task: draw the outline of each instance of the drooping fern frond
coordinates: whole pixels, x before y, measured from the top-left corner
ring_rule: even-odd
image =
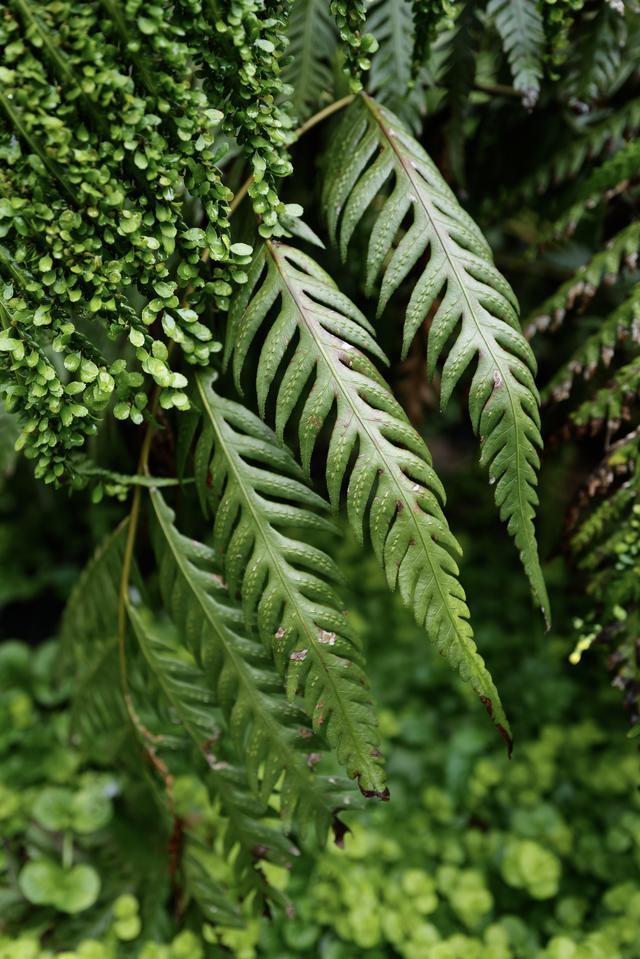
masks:
[[[289,61],[284,71],[284,78],[292,87],[291,103],[298,120],[303,121],[319,106],[324,96],[331,92],[333,87],[333,75],[331,67],[337,48],[337,39],[334,25],[325,0],[294,0],[288,23],[289,44],[287,51]]]
[[[297,418],[301,460],[307,471],[325,423],[330,434],[326,465],[326,482],[331,504],[338,509],[346,486],[346,513],[359,539],[367,532],[391,588],[398,587],[404,603],[410,607],[440,651],[474,687],[506,736],[507,725],[495,687],[473,641],[464,593],[457,577],[459,548],[442,512],[443,491],[422,438],[414,430],[370,358],[385,359],[364,316],[310,257],[284,244],[269,242],[256,253],[244,296],[237,301],[230,317],[227,346],[238,387],[249,348],[261,328],[266,334],[257,370],[257,397],[262,416],[270,395],[275,397],[276,432],[281,438],[300,401],[303,407]],[[282,370],[280,365],[288,350],[292,351]]]
[[[407,55],[413,36],[412,8],[409,0],[373,0],[368,10],[367,28],[375,37],[380,47],[373,58],[368,87],[369,91],[379,101],[398,113],[414,132],[420,127],[422,113],[425,105],[424,91],[417,76],[412,87],[411,63]]]
[[[635,356],[632,360],[621,367],[615,372],[607,384],[596,392],[595,396],[583,402],[571,415],[571,420],[576,426],[584,428],[589,426],[593,429],[606,425],[610,432],[615,430],[623,420],[629,419],[633,409],[633,400],[637,399],[640,388],[640,356]]]
[[[229,761],[227,754],[218,755],[219,746],[225,746],[220,726],[221,714],[204,673],[178,639],[171,624],[154,618],[149,609],[128,601],[127,611],[141,650],[166,706],[177,719],[196,752],[206,765],[204,780],[219,803],[226,822],[224,837],[224,852],[232,862],[239,895],[243,899],[252,892],[275,901],[278,897],[275,891],[267,888],[264,877],[257,867],[259,860],[263,859],[282,864],[290,864],[296,850],[283,834],[266,823],[267,805],[252,794],[244,772]],[[195,884],[202,894],[206,892],[207,914],[226,908],[228,915],[221,924],[242,924],[237,907],[210,878],[200,875]]]
[[[268,426],[243,407],[220,396],[212,388],[210,375],[198,379],[198,401],[202,411],[203,426],[196,450],[196,476],[204,506],[214,514],[214,547],[220,556],[229,592],[241,594],[246,626],[257,631],[285,679],[290,700],[300,690],[315,732],[325,734],[337,757],[365,794],[386,795],[376,723],[369,686],[361,665],[362,658],[332,584],[341,577],[329,556],[290,531],[326,531],[328,523],[320,513],[328,508],[324,501],[304,484],[304,475],[287,449],[281,446]]]
[[[488,211],[495,216],[496,211],[516,208],[523,205],[538,203],[540,198],[550,190],[576,177],[582,170],[587,161],[595,161],[620,148],[627,138],[634,138],[640,129],[640,97],[629,101],[619,109],[595,123],[589,124],[582,131],[573,129],[569,130],[564,140],[549,158],[542,157],[532,173],[516,184],[504,190],[498,202],[493,199],[487,204]]]
[[[577,306],[583,308],[594,296],[603,282],[608,285],[615,281],[623,269],[635,270],[638,264],[638,254],[640,250],[640,221],[634,221],[609,240],[604,249],[598,251],[566,281],[536,310],[527,323],[524,334],[530,339],[538,332],[542,332],[548,329],[556,330],[563,321],[567,313]]]
[[[74,670],[75,676],[72,710],[72,726],[87,747],[103,756],[115,757],[131,730],[123,699],[118,670],[117,625],[118,594],[127,529],[127,523],[123,523],[102,543],[79,577],[66,605],[61,628],[61,638],[67,660]]]
[[[562,212],[554,216],[543,230],[543,239],[547,241],[573,232],[580,221],[588,212],[600,204],[609,200],[624,190],[632,179],[636,178],[640,169],[640,140],[630,140],[613,155],[605,160],[586,177],[578,181],[567,197],[561,197],[556,205],[561,207]]]
[[[529,108],[534,106],[540,94],[540,81],[543,75],[543,57],[545,40],[542,15],[540,5],[534,0],[490,0],[486,12],[494,21],[503,43],[510,64],[515,89],[522,92],[524,105]]]
[[[601,502],[581,524],[571,539],[571,548],[576,554],[584,552],[589,546],[601,538],[604,533],[615,525],[619,517],[626,509],[629,504],[635,497],[635,492],[631,486],[623,484],[610,496]]]
[[[433,45],[431,59],[433,63],[436,84],[444,90],[449,116],[447,135],[448,145],[448,159],[453,175],[459,184],[464,185],[466,180],[465,159],[465,121],[469,114],[470,103],[477,73],[478,50],[481,30],[478,15],[478,5],[470,2],[463,2],[455,8],[453,17],[448,19],[446,32],[442,33]]]
[[[579,523],[570,543],[573,558],[586,580],[586,589],[592,600],[592,608],[577,621],[578,641],[570,658],[575,664],[594,643],[604,647],[607,653],[607,665],[613,677],[612,685],[622,692],[624,705],[634,725],[640,720],[640,678],[638,636],[640,621],[640,433],[637,427],[611,447],[597,472],[604,472],[601,483],[589,478],[579,513]],[[640,370],[636,369],[636,390]],[[601,501],[593,506],[596,495]]]
[[[577,34],[577,41],[573,46],[567,67],[569,82],[563,85],[563,93],[581,102],[592,102],[603,96],[608,97],[615,92],[615,82],[625,51],[627,35],[624,13],[624,8],[615,10],[609,4],[604,3],[599,5],[593,16]]]
[[[279,680],[262,645],[245,636],[242,612],[233,605],[219,572],[219,565],[213,550],[179,533],[174,524],[174,515],[158,491],[151,491],[151,498],[155,520],[154,531],[161,590],[167,606],[197,663],[203,670],[228,723],[231,737],[244,765],[251,788],[266,802],[281,778],[280,795],[282,817],[287,829],[294,823],[305,837],[314,831],[322,842],[336,812],[354,801],[350,795],[344,795],[325,778],[314,776],[306,757],[318,743],[301,710],[284,699]]]
[[[382,279],[378,308],[379,315],[415,265],[426,256],[406,310],[403,340],[403,357],[425,319],[431,314],[427,360],[429,376],[433,374],[452,336],[456,335],[442,369],[441,402],[444,408],[464,371],[476,360],[469,399],[472,424],[480,437],[481,461],[488,469],[500,513],[516,543],[536,600],[548,619],[548,600],[540,568],[533,522],[537,500],[535,489],[540,441],[538,395],[534,381],[535,359],[519,327],[517,300],[511,288],[493,264],[490,248],[475,223],[463,210],[423,148],[409,135],[395,116],[368,97],[361,97],[350,107],[336,135],[327,171],[324,203],[330,231],[345,258],[354,232],[367,211],[373,209],[375,219],[369,241],[366,268],[366,291],[372,292],[380,275]],[[400,229],[409,215],[412,223],[404,232]]]
[[[568,398],[576,378],[581,377],[589,380],[601,365],[605,367],[609,366],[619,345],[629,342],[636,345],[640,342],[640,285],[638,285],[624,302],[605,319],[601,322],[599,326],[578,348],[571,357],[558,371],[542,393],[543,403],[551,399],[557,402]]]

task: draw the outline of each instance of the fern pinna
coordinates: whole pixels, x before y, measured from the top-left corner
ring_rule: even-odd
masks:
[[[476,693],[511,749],[511,730],[497,689],[475,642],[459,566],[462,552],[445,512],[445,493],[425,441],[395,396],[384,370],[426,333],[426,374],[438,383],[443,409],[466,380],[470,418],[500,514],[517,547],[537,606],[550,618],[534,527],[541,435],[533,353],[519,326],[517,297],[495,265],[489,243],[418,140],[426,111],[452,106],[453,167],[460,157],[467,100],[479,90],[475,37],[500,38],[492,65],[525,117],[543,89],[548,35],[537,4],[490,2],[483,17],[470,3],[375,0],[179,1],[166,8],[133,0],[67,0],[59,5],[9,0],[0,28],[3,61],[0,67],[0,378],[4,409],[38,475],[55,487],[89,488],[94,499],[132,500],[128,516],[92,559],[70,600],[64,620],[65,646],[78,675],[74,722],[77,732],[111,762],[122,749],[131,768],[145,768],[166,829],[186,836],[177,873],[188,900],[213,924],[232,926],[281,897],[269,884],[261,862],[289,865],[299,849],[344,836],[343,810],[390,797],[365,646],[342,601],[349,589],[332,555],[346,525],[374,557],[427,638]],[[282,179],[292,173],[297,140],[341,109],[346,112],[324,144],[318,207],[309,218],[348,264],[340,286],[328,272],[334,253],[303,246],[317,238],[296,203],[285,203]],[[220,817],[220,847],[231,877],[224,882],[207,867],[208,833],[202,823],[178,821],[172,790],[183,769],[195,770]],[[586,190],[618,189],[636,149],[625,146],[604,161]],[[570,195],[544,220],[549,232],[584,212],[592,196]],[[620,139],[638,124],[634,111],[616,123]],[[143,427],[137,469],[127,458],[139,432]],[[624,234],[611,257],[630,253],[631,234]],[[403,318],[400,338],[389,315],[395,308]],[[612,265],[588,267],[589,283]]]

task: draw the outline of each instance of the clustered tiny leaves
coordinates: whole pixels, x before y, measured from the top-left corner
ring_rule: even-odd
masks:
[[[476,646],[459,566],[462,552],[447,520],[444,489],[426,444],[387,383],[389,310],[403,304],[402,358],[425,338],[427,378],[437,383],[443,409],[468,378],[468,411],[501,518],[515,543],[536,604],[550,618],[534,527],[541,434],[535,358],[520,328],[518,299],[494,262],[491,246],[419,139],[428,104],[451,104],[451,141],[460,143],[467,97],[488,92],[474,38],[494,45],[497,96],[516,97],[525,116],[564,69],[574,78],[569,35],[581,22],[582,2],[490,1],[482,12],[458,0],[176,0],[170,5],[129,0],[8,0],[0,23],[0,390],[22,448],[46,484],[133,496],[129,514],[96,553],[71,597],[64,619],[64,642],[79,677],[73,712],[77,732],[99,753],[127,743],[135,760],[149,762],[159,805],[172,815],[173,769],[182,762],[196,769],[220,812],[225,846],[237,878],[236,901],[205,868],[197,840],[188,836],[179,868],[182,882],[208,920],[232,925],[277,896],[259,862],[289,863],[297,847],[345,835],[339,813],[368,799],[389,799],[373,694],[343,599],[342,575],[331,556],[343,515],[438,651],[468,680],[511,749],[509,722],[489,670]],[[601,199],[623,195],[638,166],[637,144],[623,140],[640,125],[637,101],[589,126],[577,145],[491,204],[492,216],[567,178],[589,155],[594,168],[585,180],[552,198],[537,228],[540,243],[567,236]],[[580,297],[634,265],[638,225],[628,224],[542,310],[556,321]],[[608,364],[620,340],[637,343],[637,294],[632,291],[547,392],[558,400],[581,371]],[[310,218],[323,239],[306,224],[289,181],[298,137],[340,109],[346,112],[323,142]],[[623,67],[616,51],[633,28],[625,13],[611,3],[597,25],[612,52],[584,84],[566,83],[571,97],[594,101]],[[144,430],[118,429],[122,450],[140,448],[139,462],[102,461],[112,419]],[[325,238],[364,291],[357,305],[331,274]],[[636,356],[617,372],[616,395],[626,397],[637,385]],[[576,413],[576,424],[605,418],[598,396]],[[447,164],[464,180],[463,163],[454,148]],[[624,463],[636,461],[633,433],[624,446]],[[537,316],[530,330],[550,324]]]

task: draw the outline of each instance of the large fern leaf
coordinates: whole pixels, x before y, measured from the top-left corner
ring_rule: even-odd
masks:
[[[184,647],[178,642],[172,625],[154,618],[149,609],[128,601],[127,610],[143,655],[167,706],[178,721],[207,766],[207,780],[214,795],[219,801],[226,823],[224,850],[233,867],[241,898],[254,889],[273,900],[278,898],[275,890],[267,889],[263,874],[255,867],[259,858],[287,865],[297,851],[282,834],[264,822],[268,806],[252,795],[243,771],[228,762],[226,755],[217,755],[220,735],[219,712],[203,671]],[[209,905],[207,911],[226,909],[234,921],[223,924],[235,924],[239,919],[235,905],[205,876],[198,876],[194,882]]]
[[[127,524],[123,523],[104,540],[79,577],[66,605],[61,626],[61,639],[66,657],[75,673],[71,718],[74,730],[92,753],[96,752],[103,758],[113,759],[131,730],[123,699],[118,670],[117,627],[118,594]]]
[[[523,93],[524,106],[531,107],[537,102],[540,90],[540,80],[543,74],[543,57],[545,41],[542,14],[537,0],[490,0],[486,12],[494,21],[503,43],[511,68],[515,88]]]
[[[337,35],[326,0],[295,0],[291,9],[288,22],[288,32],[289,44],[287,52],[290,58],[284,72],[284,79],[292,85],[291,102],[296,116],[301,120],[305,120],[321,102],[322,97],[333,89],[333,76],[331,64],[337,49]]]
[[[203,428],[196,451],[196,475],[205,501],[212,495],[215,517],[214,546],[222,558],[229,590],[241,593],[248,628],[256,626],[263,642],[272,653],[281,674],[286,674],[290,699],[300,685],[304,693],[305,707],[316,732],[325,731],[331,746],[365,794],[386,795],[374,712],[365,674],[359,664],[361,657],[332,584],[341,575],[327,554],[291,534],[290,529],[326,529],[327,521],[317,514],[327,505],[305,485],[303,474],[288,450],[280,446],[269,427],[243,407],[214,393],[210,374],[198,378],[198,399],[202,410]]]
[[[455,338],[442,369],[441,400],[444,408],[464,371],[476,360],[469,398],[471,420],[480,437],[481,461],[488,468],[500,513],[515,541],[535,597],[548,621],[548,598],[539,562],[534,525],[540,440],[539,399],[534,380],[535,359],[520,330],[516,297],[493,263],[490,248],[475,223],[461,207],[422,147],[406,132],[398,118],[365,95],[354,102],[336,134],[327,173],[324,201],[332,237],[339,239],[342,255],[346,257],[353,232],[368,210],[373,209],[374,220],[367,255],[366,284],[370,293],[382,273],[379,313],[422,257],[421,271],[407,306],[403,340],[403,356],[427,316],[432,315],[428,343],[428,372],[432,376],[451,338]],[[412,221],[404,233],[400,230],[408,215]]]
[[[204,670],[218,703],[226,717],[233,742],[244,763],[250,785],[265,802],[281,779],[280,798],[282,815],[287,829],[295,822],[303,836],[308,836],[314,826],[318,838],[322,841],[337,810],[353,803],[352,795],[343,795],[340,784],[315,775],[309,767],[308,756],[317,743],[303,713],[282,697],[280,682],[262,646],[244,636],[243,614],[231,602],[226,588],[218,572],[218,564],[213,550],[181,534],[174,525],[174,515],[158,491],[150,493],[155,519],[154,530],[161,591],[177,625],[182,631],[195,660]]]
[[[260,248],[252,264],[248,284],[231,313],[226,356],[232,354],[237,386],[250,346],[262,326],[266,335],[257,370],[257,399],[263,416],[270,393],[276,393],[276,431],[281,438],[300,401],[302,405],[298,426],[301,460],[307,470],[324,424],[330,431],[326,476],[329,499],[338,508],[346,485],[346,511],[351,524],[360,539],[368,531],[377,556],[385,570],[390,588],[398,587],[402,597],[442,653],[474,687],[504,731],[508,728],[496,689],[473,640],[464,593],[459,581],[456,560],[460,550],[442,511],[443,492],[423,440],[413,428],[370,358],[384,359],[365,317],[311,258],[283,243],[269,242]]]
[[[425,96],[423,86],[418,77],[412,85],[412,67],[409,52],[412,48],[414,30],[410,0],[373,0],[368,11],[366,29],[374,35],[380,46],[373,57],[368,86],[373,96],[393,110],[414,130],[419,129],[425,106]]]

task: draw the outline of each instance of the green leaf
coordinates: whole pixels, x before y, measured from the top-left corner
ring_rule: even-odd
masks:
[[[75,793],[69,789],[58,787],[47,787],[40,792],[33,807],[33,814],[37,821],[46,829],[54,831],[71,831],[82,834],[91,833],[103,828],[110,820],[112,815],[112,804],[110,798],[105,794],[103,786],[98,782],[84,787]]]
[[[355,228],[376,200],[367,257],[366,284],[370,293],[382,274],[378,314],[421,258],[427,255],[407,306],[403,340],[403,356],[430,312],[427,366],[432,377],[439,361],[448,352],[442,369],[441,402],[444,408],[463,373],[476,361],[468,401],[473,428],[480,435],[481,463],[487,467],[500,513],[516,543],[535,598],[549,622],[549,603],[539,561],[534,525],[540,436],[539,397],[534,381],[535,359],[521,332],[514,292],[494,266],[488,244],[471,218],[466,214],[422,147],[406,131],[397,117],[364,95],[349,108],[337,132],[331,153],[324,193],[324,204],[333,238],[339,238],[342,255],[346,256]],[[408,214],[412,222],[398,241],[399,230]]]
[[[50,905],[62,912],[75,914],[90,908],[97,900],[100,890],[100,879],[94,868],[84,863],[65,869],[57,863],[50,860],[43,859],[27,863],[22,869],[18,881],[23,895],[32,903],[38,905]]]
[[[523,101],[525,106],[530,108],[534,106],[539,96],[541,79],[543,74],[543,58],[545,42],[542,13],[537,0],[490,0],[487,6],[487,15],[494,19],[510,64],[515,88],[523,93]]]
[[[330,557],[304,540],[309,530],[325,530],[329,524],[320,514],[328,509],[327,504],[306,486],[301,469],[267,426],[245,408],[214,393],[210,375],[202,374],[197,379],[199,402],[203,412],[203,428],[196,452],[197,479],[204,504],[209,500],[215,518],[214,547],[222,559],[229,589],[242,595],[245,622],[250,629],[255,627],[282,675],[286,676],[290,700],[300,687],[315,732],[325,732],[330,745],[365,794],[386,796],[375,714],[371,702],[371,692],[342,605],[331,584],[341,577]]]
[[[373,58],[368,87],[371,93],[377,100],[396,112],[415,132],[422,127],[424,111],[426,107],[424,86],[420,81],[412,82],[412,63],[409,53],[414,41],[414,27],[410,0],[372,0],[367,11],[367,28],[379,41],[379,49]]]
[[[126,606],[139,645],[166,703],[180,722],[206,764],[206,779],[220,803],[225,820],[224,849],[227,856],[234,852],[233,864],[240,892],[244,897],[251,890],[258,890],[262,902],[266,896],[272,901],[278,901],[277,891],[268,886],[261,871],[256,868],[255,850],[260,849],[262,859],[289,866],[297,851],[284,836],[264,821],[268,810],[266,804],[252,795],[244,772],[218,755],[221,734],[220,719],[215,697],[210,688],[203,670],[197,666],[192,656],[179,642],[175,628],[170,622],[161,622],[145,607],[136,607],[130,600]],[[241,918],[235,905],[211,877],[200,875],[196,868],[197,875],[190,876],[209,906],[204,912],[210,915],[214,902],[218,922],[225,925],[242,925]]]
[[[281,812],[286,829],[295,821],[304,838],[315,832],[321,842],[337,810],[353,803],[352,795],[342,795],[342,786],[311,773],[306,756],[313,743],[313,732],[307,727],[304,714],[292,704],[287,704],[280,692],[280,682],[260,644],[245,637],[241,612],[233,605],[221,577],[214,552],[202,544],[179,533],[174,524],[174,515],[157,490],[150,493],[155,521],[154,527],[156,555],[159,566],[161,591],[198,664],[203,670],[228,723],[233,742],[244,763],[250,786],[266,802],[282,776],[280,794]]]
[[[92,754],[114,757],[131,731],[122,694],[118,666],[116,633],[117,625],[118,596],[124,547],[129,523],[125,521],[105,539],[79,577],[69,599],[63,615],[61,635],[64,651],[76,674],[73,691],[71,718],[72,727]]]
[[[307,471],[324,424],[331,424],[326,469],[328,494],[334,509],[339,509],[345,484],[347,517],[360,540],[367,531],[391,589],[398,587],[403,599],[439,650],[472,685],[508,738],[508,724],[494,685],[473,640],[464,592],[459,582],[456,558],[461,552],[442,511],[444,492],[431,464],[429,452],[369,357],[384,358],[365,317],[311,258],[282,243],[268,242],[259,250],[251,267],[249,283],[233,307],[228,331],[227,358],[231,356],[237,385],[252,342],[262,326],[268,327],[257,370],[257,395],[262,416],[272,391],[275,395],[276,432],[280,439],[302,396],[306,396],[297,422],[302,463]],[[281,369],[282,357],[287,357],[286,368]]]

